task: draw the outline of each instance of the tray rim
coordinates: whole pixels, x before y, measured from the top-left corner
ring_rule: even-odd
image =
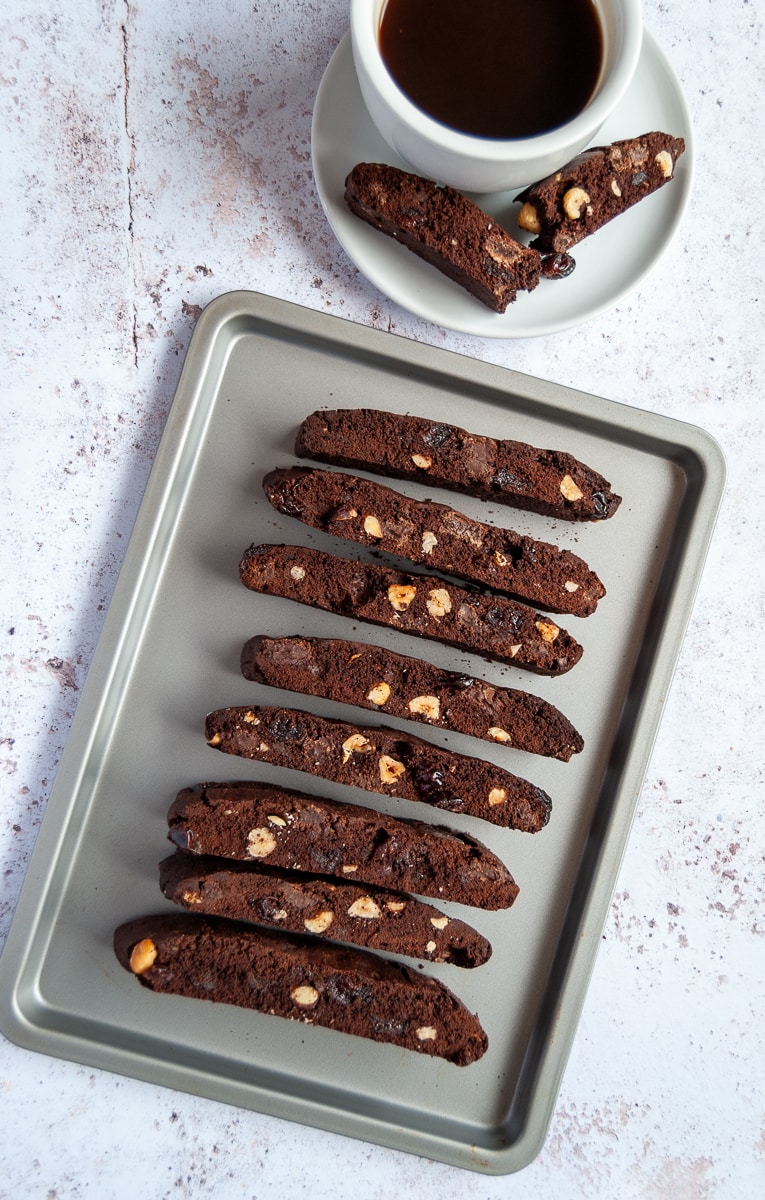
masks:
[[[726,470],[722,449],[713,437],[700,427],[439,348],[255,292],[239,290],[216,296],[203,311],[193,333],[112,597],[64,749],[0,961],[0,1032],[19,1046],[394,1148],[492,1175],[506,1175],[532,1162],[544,1143],[597,955],[582,951],[602,933],[661,718],[662,703],[672,679],[724,493]],[[140,619],[140,599],[146,605],[152,589],[147,573],[183,454],[196,425],[206,417],[200,410],[210,371],[224,368],[223,352],[255,321],[289,332],[290,337],[353,348],[368,361],[370,354],[401,371],[405,366],[432,377],[433,373],[512,394],[548,419],[567,412],[549,394],[576,402],[578,419],[587,427],[659,448],[695,479],[695,501],[681,560],[673,572],[675,583],[643,687],[641,707],[654,716],[636,715],[642,737],[633,737],[625,756],[612,815],[600,840],[600,859],[583,903],[557,1011],[548,1015],[549,1041],[534,1079],[520,1083],[531,1090],[522,1127],[495,1126],[491,1144],[456,1146],[448,1138],[404,1128],[373,1116],[338,1110],[227,1077],[200,1084],[197,1073],[183,1065],[80,1037],[51,1020],[35,982],[45,955],[38,936],[46,911],[65,887],[66,861],[91,804],[83,784],[98,723],[109,718],[108,703],[129,621]]]

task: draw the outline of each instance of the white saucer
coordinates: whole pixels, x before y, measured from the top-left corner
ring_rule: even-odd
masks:
[[[504,314],[494,313],[402,246],[353,216],[344,201],[344,181],[351,168],[360,161],[378,161],[410,169],[381,138],[369,117],[360,94],[353,63],[349,34],[341,41],[329,63],[317,93],[312,126],[312,160],[317,189],[330,226],[354,265],[388,298],[418,316],[457,332],[491,338],[520,338],[552,333],[576,326],[612,306],[653,268],[676,232],[689,199],[693,170],[692,123],[681,86],[655,39],[645,31],[641,57],[634,81],[616,112],[602,128],[597,138],[598,145],[657,129],[685,139],[686,147],[672,182],[574,248],[577,269],[565,280],[542,280],[533,293],[521,293]],[[516,224],[513,191],[472,197],[487,211],[522,240]]]

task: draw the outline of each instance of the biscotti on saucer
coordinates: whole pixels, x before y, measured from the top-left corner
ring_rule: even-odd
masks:
[[[443,488],[545,515],[570,520],[602,520],[613,516],[621,501],[602,475],[564,450],[540,448],[520,441],[478,435],[452,424],[411,415],[365,408],[315,411],[303,420],[295,440],[298,456]]]
[[[481,586],[487,586],[553,612],[584,616],[593,613],[606,588],[581,557],[542,541],[472,519],[444,504],[411,498],[377,482],[341,472],[296,466],[269,471],[262,484],[270,503],[278,511],[326,533],[381,550]]]
[[[288,937],[219,918],[163,915],[147,916],[125,923],[114,932],[114,947],[118,962],[145,986],[155,992],[228,1004],[419,1051],[464,1067],[482,1056],[489,1042],[478,1020],[444,984],[403,964],[364,951],[327,943]]]
[[[646,197],[668,184],[673,179],[676,162],[685,150],[685,140],[654,130],[641,136],[586,150],[553,174],[527,188],[515,198],[523,203],[518,216],[518,226],[536,236],[530,245],[543,252],[565,252]]]
[[[252,591],[288,598],[319,609],[429,639],[544,675],[560,675],[574,667],[584,651],[580,643],[548,616],[499,594],[485,594],[448,582],[442,578],[404,572],[384,565],[351,560],[307,547],[266,544],[249,546],[240,563],[240,581]]]
[[[245,863],[177,851],[160,862],[160,887],[166,897],[189,911],[250,922],[302,934],[358,945],[370,950],[388,952],[470,969],[484,964],[492,954],[489,941],[469,925],[408,894],[319,875],[283,871],[254,862]]]
[[[511,907],[520,891],[507,867],[491,850],[470,834],[410,818],[398,818],[364,806],[335,801],[264,782],[238,781],[202,784],[180,790],[168,812],[168,837],[175,846],[191,852],[337,877],[493,911]]]
[[[473,202],[451,187],[440,186],[428,179],[380,163],[359,163],[350,171],[345,184],[345,199],[351,211],[362,220],[399,242],[463,288],[495,312],[502,313],[515,298],[519,290],[532,291],[539,282],[541,259],[538,253],[521,244]]]
[[[357,725],[297,709],[259,705],[224,708],[208,713],[205,723],[206,743],[221,752],[306,773],[335,782],[408,801],[418,801],[444,811],[473,816],[499,826],[535,834],[548,823],[552,800],[541,788],[488,761],[460,754],[393,728]]]
[[[457,732],[531,753],[565,761],[583,749],[584,740],[568,719],[552,704],[527,692],[496,685],[470,675],[438,668],[425,661],[365,642],[297,636],[277,637],[258,635],[245,642],[241,655],[241,671],[248,680],[293,692],[316,696]]]

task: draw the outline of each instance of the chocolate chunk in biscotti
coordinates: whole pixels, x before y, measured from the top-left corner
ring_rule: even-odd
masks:
[[[321,697],[458,732],[539,755],[566,761],[583,749],[584,740],[569,720],[552,704],[525,691],[498,686],[473,676],[440,669],[427,662],[393,652],[377,645],[353,641],[295,636],[273,637],[258,635],[248,640],[241,653],[241,670],[246,679],[276,688]]]
[[[398,818],[363,806],[316,797],[265,782],[208,783],[180,790],[168,813],[168,836],[174,845],[189,852],[325,875],[494,911],[511,907],[519,892],[518,886],[501,860],[473,835],[408,818]]]
[[[346,178],[345,199],[351,211],[364,221],[400,243],[433,266],[495,312],[502,313],[516,297],[518,290],[532,291],[539,282],[541,259],[537,252],[525,247],[473,202],[451,187],[439,186],[430,180],[384,164],[360,163],[355,166]]]
[[[114,950],[121,965],[152,991],[222,1003],[332,1029],[440,1057],[461,1066],[481,1058],[489,1043],[479,1021],[445,985],[402,964],[362,950],[286,936],[219,918],[164,915],[142,917],[117,927],[114,937]]]
[[[545,515],[570,520],[601,520],[613,516],[622,500],[603,476],[564,450],[539,448],[525,442],[481,436],[446,422],[370,409],[316,411],[303,420],[296,438],[296,453],[300,456],[448,489]]]
[[[580,659],[583,651],[576,639],[547,616],[504,596],[484,594],[446,582],[443,578],[402,572],[387,566],[350,560],[307,547],[263,545],[248,548],[240,564],[240,577],[245,586],[254,591],[286,598],[320,609],[439,642],[544,675],[559,675],[571,669]]]
[[[358,945],[370,950],[387,952],[469,968],[483,965],[491,955],[490,942],[467,923],[407,894],[345,881],[279,870],[254,862],[248,864],[178,852],[160,862],[160,885],[165,897],[193,912],[252,922],[283,930]]]
[[[499,826],[535,834],[548,823],[552,800],[542,789],[492,763],[451,751],[392,728],[361,726],[296,709],[266,706],[221,708],[206,715],[205,734],[208,745],[221,752],[306,773],[335,782],[408,801],[419,801],[441,810],[477,817]]]
[[[604,585],[583,559],[571,552],[542,541],[472,519],[458,511],[433,501],[413,499],[377,482],[341,472],[294,466],[269,472],[263,482],[265,492],[274,509],[326,533],[384,551],[479,585],[486,586],[554,612],[588,617],[605,594]]]
[[[684,140],[659,131],[653,131],[637,137],[586,150],[553,174],[527,188],[515,198],[523,203],[518,216],[519,227],[535,235],[532,246],[542,251],[564,252],[672,180],[677,161],[685,150]]]

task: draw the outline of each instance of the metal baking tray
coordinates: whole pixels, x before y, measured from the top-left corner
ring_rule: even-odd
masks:
[[[22,1046],[487,1173],[506,1174],[528,1164],[542,1145],[578,1019],[664,702],[688,619],[724,487],[725,463],[716,442],[695,427],[252,293],[238,292],[215,299],[199,320],[46,812],[0,966],[2,1031]],[[257,632],[358,636],[545,696],[564,711],[585,736],[585,750],[567,764],[416,726],[417,734],[505,765],[548,790],[554,801],[550,825],[534,837],[451,814],[447,822],[474,833],[503,857],[522,889],[514,908],[494,914],[448,905],[489,937],[495,950],[489,964],[471,971],[447,965],[427,966],[479,1014],[491,1042],[484,1059],[467,1068],[324,1029],[200,1001],[152,994],[119,966],[112,951],[112,930],[126,919],[171,908],[158,889],[157,862],[168,853],[165,814],[179,787],[212,779],[262,778],[439,822],[446,816],[421,805],[375,797],[298,774],[222,756],[204,743],[203,716],[214,707],[281,700],[285,694],[245,682],[237,666],[242,642]],[[274,512],[260,490],[265,470],[294,462],[293,435],[304,414],[320,407],[382,407],[459,423],[474,431],[567,449],[602,472],[625,499],[613,519],[589,526],[560,522],[460,497],[456,507],[576,550],[600,574],[609,592],[589,619],[559,618],[585,646],[581,662],[563,678],[540,678],[384,629],[376,629],[243,589],[236,572],[242,551],[253,541],[299,542],[364,557],[362,548],[329,540]],[[303,706],[340,717],[354,710],[307,698]],[[423,497],[424,486],[394,484]]]

